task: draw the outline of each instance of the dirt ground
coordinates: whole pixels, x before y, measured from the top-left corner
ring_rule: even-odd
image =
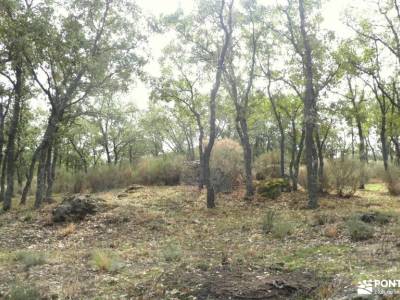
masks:
[[[276,200],[256,199],[250,203],[242,201],[242,191],[219,195],[216,210],[205,209],[205,194],[192,187],[146,187],[118,197],[121,191],[112,191],[96,195],[107,201],[108,208],[103,212],[90,216],[78,223],[52,224],[51,212],[57,203],[51,204],[38,211],[17,207],[10,212],[0,214],[0,299],[132,299],[352,299],[356,294],[357,282],[366,279],[400,279],[400,219],[400,198],[390,197],[381,183],[367,185],[366,190],[349,199],[341,199],[331,195],[324,196],[320,202],[320,208],[314,211],[306,209],[306,194],[302,192],[286,193]],[[372,238],[354,242],[350,238],[346,223],[354,214],[380,212],[391,217],[387,223],[373,224],[374,232]],[[275,232],[266,232],[264,219],[268,211],[272,211],[282,227]]]

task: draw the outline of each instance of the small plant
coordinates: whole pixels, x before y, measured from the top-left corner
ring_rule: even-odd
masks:
[[[179,245],[178,245],[174,243],[168,243],[162,250],[162,254],[165,260],[165,261],[169,262],[178,261],[181,259],[182,255],[182,251]]]
[[[273,237],[275,238],[282,239],[292,234],[294,230],[294,224],[288,221],[280,221],[275,223],[271,231]]]
[[[275,211],[271,210],[269,210],[263,218],[262,221],[262,229],[265,234],[266,232],[266,234],[271,232],[274,226],[275,218],[276,220],[276,215]]]
[[[111,251],[99,250],[95,250],[94,252],[93,250],[91,261],[93,266],[97,269],[103,271],[112,272],[116,272],[123,268],[124,266],[119,257],[115,254],[110,252]]]
[[[374,233],[374,229],[372,226],[365,223],[359,219],[355,217],[351,217],[346,223],[346,226],[349,234],[352,240],[355,241],[360,241],[369,239],[373,237]]]
[[[25,268],[29,269],[31,267],[39,265],[42,265],[46,263],[46,259],[43,253],[34,252],[28,251],[18,251],[15,256],[15,260],[24,264]]]
[[[281,176],[280,167],[280,154],[277,150],[273,152],[268,152],[264,153],[257,157],[255,161],[254,166],[256,173],[256,179],[259,180],[264,180],[274,178],[278,178]]]
[[[73,223],[71,223],[66,226],[67,227],[62,228],[59,232],[59,236],[64,237],[65,237],[72,234],[76,232],[76,225]]]
[[[6,298],[6,299],[11,300],[37,300],[42,298],[40,298],[40,294],[38,291],[36,287],[30,285],[24,284],[17,284],[12,287],[9,294]]]

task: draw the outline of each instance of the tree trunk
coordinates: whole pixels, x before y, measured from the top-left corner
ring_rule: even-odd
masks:
[[[11,203],[14,190],[14,184],[15,162],[15,142],[19,124],[22,98],[23,88],[23,69],[21,63],[22,62],[18,62],[15,68],[16,80],[15,89],[14,87],[15,94],[15,98],[13,108],[13,112],[9,130],[8,134],[8,138],[5,163],[7,163],[6,173],[7,175],[7,187],[5,193],[3,207],[4,210],[9,210],[11,207]]]
[[[222,74],[227,51],[231,39],[232,31],[232,9],[233,1],[230,3],[229,8],[228,24],[225,24],[223,14],[225,3],[223,0],[219,14],[220,14],[221,27],[222,27],[224,31],[224,40],[218,60],[217,67],[214,84],[210,94],[210,116],[209,121],[210,131],[208,144],[205,148],[204,153],[204,182],[206,186],[207,190],[207,208],[215,208],[215,194],[213,186],[211,181],[210,174],[210,159],[213,146],[215,141],[216,135],[216,100],[219,88],[220,88]]]
[[[56,173],[56,169],[58,154],[58,149],[57,145],[53,145],[53,155],[51,160],[50,167],[48,170],[47,179],[47,183],[46,198],[47,200],[51,200],[52,198],[53,186],[55,178]]]
[[[304,47],[303,64],[303,70],[306,81],[306,85],[304,101],[304,112],[305,134],[306,159],[307,163],[308,193],[308,205],[311,209],[318,207],[318,200],[317,195],[318,185],[317,181],[318,175],[318,167],[317,158],[314,140],[314,130],[317,119],[316,100],[313,83],[313,72],[312,51],[310,46],[306,29],[306,21],[304,5],[304,0],[299,0],[299,11],[301,24],[300,29]]]
[[[381,124],[380,137],[382,148],[382,155],[385,172],[386,171],[388,170],[388,145],[386,129],[386,115],[384,114],[382,114],[381,120]]]
[[[239,121],[240,127],[240,136],[241,142],[243,149],[244,161],[245,165],[246,187],[246,193],[245,198],[247,199],[251,199],[254,195],[254,189],[252,179],[252,151],[249,139],[247,122],[245,118],[241,118]]]

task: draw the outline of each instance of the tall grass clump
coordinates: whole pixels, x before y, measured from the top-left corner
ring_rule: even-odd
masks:
[[[215,191],[217,192],[231,192],[235,186],[238,186],[242,182],[243,174],[243,149],[239,143],[230,139],[223,139],[216,142],[213,148],[210,160],[211,181]]]

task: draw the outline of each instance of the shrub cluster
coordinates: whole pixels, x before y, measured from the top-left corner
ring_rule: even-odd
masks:
[[[281,176],[280,171],[280,155],[278,151],[273,151],[275,152],[266,152],[257,157],[254,164],[254,168],[256,173],[256,179],[259,180],[263,180],[273,178],[278,178]]]
[[[341,197],[350,197],[354,195],[358,188],[360,184],[361,173],[360,172],[360,161],[345,158],[343,159],[331,160],[325,169],[325,172],[327,176],[329,190],[335,190],[337,194]]]
[[[215,191],[217,192],[231,192],[235,186],[239,185],[242,181],[243,175],[243,150],[240,144],[230,139],[223,139],[216,142],[213,148],[210,160],[211,181]]]
[[[394,196],[399,196],[400,194],[400,168],[392,167],[387,171],[385,176],[384,179],[386,183],[389,193]]]
[[[178,185],[180,181],[181,166],[182,166],[184,158],[180,156],[168,155],[164,155],[159,157],[152,157],[142,158],[139,162],[134,169],[134,182],[137,183],[147,185]]]

